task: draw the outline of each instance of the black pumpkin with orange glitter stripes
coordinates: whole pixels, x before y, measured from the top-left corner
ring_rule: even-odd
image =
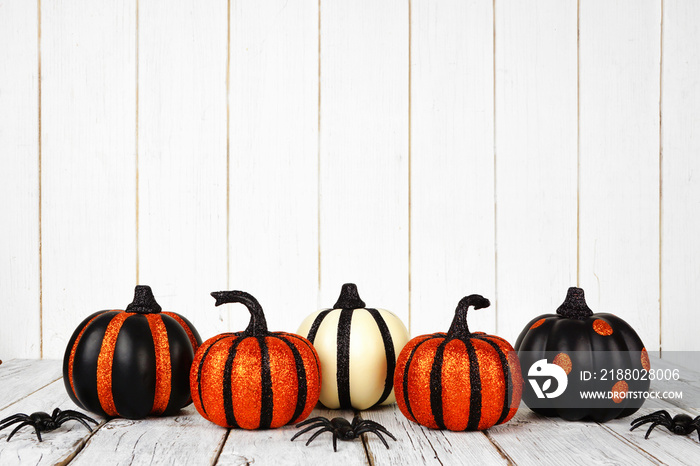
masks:
[[[318,355],[309,341],[299,335],[283,332],[269,332],[261,305],[253,296],[243,291],[222,291],[210,293],[216,300],[216,306],[228,303],[240,303],[245,305],[251,316],[250,322],[245,331],[218,335],[204,342],[196,353],[190,375],[190,387],[196,409],[203,417],[223,427],[251,429],[267,429],[298,422],[306,418],[319,400],[321,375]]]
[[[511,345],[502,338],[480,332],[469,332],[466,316],[469,306],[477,309],[489,307],[489,300],[479,295],[469,295],[459,302],[449,331],[419,336],[409,341],[399,355],[394,378],[394,386],[398,407],[408,419],[430,428],[445,429],[456,431],[481,430],[506,422],[515,414],[521,398],[523,381],[518,360]]]
[[[80,407],[103,416],[137,419],[153,416],[172,414],[191,403],[188,378],[195,351],[201,343],[201,338],[192,324],[181,315],[171,312],[163,312],[154,297],[150,287],[138,285],[135,290],[134,301],[124,310],[108,310],[95,313],[87,317],[76,329],[68,343],[63,362],[63,378],[66,389],[71,399]]]

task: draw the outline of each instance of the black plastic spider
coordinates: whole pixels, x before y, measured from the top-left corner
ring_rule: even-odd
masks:
[[[660,410],[648,415],[637,418],[631,422],[632,426],[630,431],[646,423],[652,423],[644,436],[647,440],[651,432],[657,425],[661,425],[665,427],[671,432],[678,435],[688,435],[697,430],[700,440],[700,415],[694,419],[685,414],[680,414],[676,415],[672,418],[666,410]]]
[[[396,438],[384,427],[380,424],[374,421],[361,419],[359,415],[355,415],[353,419],[352,424],[344,418],[337,417],[330,420],[324,417],[316,417],[308,419],[296,425],[297,428],[304,426],[308,426],[303,430],[295,434],[291,439],[292,441],[301,435],[316,428],[321,428],[311,436],[306,443],[307,447],[317,436],[324,432],[333,432],[333,444],[334,452],[337,452],[337,439],[339,438],[344,441],[356,439],[362,434],[367,432],[371,432],[377,435],[388,450],[389,446],[381,433],[387,434],[390,438],[396,441]]]
[[[23,413],[19,413],[8,417],[0,421],[0,430],[13,424],[20,422],[21,424],[16,427],[7,438],[8,442],[16,432],[23,427],[29,425],[34,427],[38,440],[42,441],[40,432],[48,432],[56,429],[64,423],[70,420],[76,420],[85,426],[88,430],[92,432],[91,428],[86,421],[92,422],[97,425],[97,421],[80,412],[69,410],[62,411],[57,407],[50,416],[44,412],[37,412],[27,415]]]

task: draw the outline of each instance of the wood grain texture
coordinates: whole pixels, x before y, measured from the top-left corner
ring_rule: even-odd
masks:
[[[90,438],[86,445],[70,465],[91,465],[100,464],[109,465],[132,464],[213,464],[226,437],[226,430],[206,420],[196,412],[195,407],[191,405],[181,410],[177,415],[154,419],[137,420],[119,419],[112,419]]]
[[[0,409],[4,409],[9,405],[16,402],[22,398],[57,380],[62,377],[62,371],[60,366],[56,360],[36,360],[14,359],[9,361],[4,361],[0,366],[0,385],[3,389],[0,392]]]
[[[576,0],[526,1],[507,1],[496,1],[496,210],[498,334],[513,343],[528,320],[539,314],[554,312],[563,300],[568,287],[576,284],[577,172],[577,4]]]
[[[389,309],[408,324],[408,43],[409,37],[408,2],[396,0],[381,2],[364,0],[352,2],[321,2],[320,27],[321,39],[320,66],[320,302],[322,307],[332,307],[344,282],[355,282],[367,305]]]
[[[309,445],[304,446],[315,430],[304,434],[293,441],[289,441],[299,430],[293,426],[289,425],[277,429],[263,430],[255,430],[233,429],[230,434],[222,450],[217,462],[219,466],[259,464],[291,465],[306,464],[327,464],[330,460],[335,464],[368,464],[364,448],[361,440],[337,442],[337,452],[333,452],[332,441],[332,434],[326,432],[320,435]],[[352,419],[352,412],[341,410],[328,410],[319,406],[311,412],[309,418],[320,416],[330,419],[334,417],[344,417],[348,420]]]
[[[41,356],[40,331],[39,197],[38,88],[38,12],[36,2],[29,4],[20,0],[1,0],[0,6],[0,65],[0,158],[0,216],[3,220],[0,226],[0,262],[1,266],[0,295],[4,298],[6,310],[3,314],[3,327],[12,331],[0,332],[0,359]]]
[[[180,313],[189,318],[205,339],[226,329],[226,310],[215,310],[210,292],[225,289],[227,282],[227,205],[226,115],[227,1],[216,1],[203,6],[198,2],[189,0],[169,1],[143,0],[139,2],[139,82],[138,192],[139,282],[152,286],[156,297],[164,309]]]
[[[373,460],[373,464],[380,465],[431,464],[437,465],[458,464],[508,464],[508,462],[483,432],[454,432],[429,429],[406,419],[395,404],[385,408],[366,411],[362,412],[362,418],[372,420],[381,424],[397,438],[396,442],[386,438],[390,448],[386,449],[379,439],[371,433],[365,434],[367,447],[370,456]]]
[[[230,145],[230,243],[230,289],[247,290],[257,297],[265,309],[270,330],[295,331],[305,316],[317,309],[318,272],[318,0],[307,0],[292,2],[281,0],[270,2],[231,1],[231,49],[229,109],[230,115],[229,141]],[[246,328],[249,317],[247,311],[231,313],[231,330]]]
[[[700,260],[700,219],[697,214],[700,210],[700,185],[697,180],[700,173],[700,140],[696,134],[700,124],[700,51],[696,45],[700,40],[700,31],[697,26],[700,19],[700,5],[693,1],[665,0],[664,5],[662,100],[662,141],[663,147],[662,180],[661,280],[661,342],[665,358],[669,351],[696,351],[700,349],[697,330],[700,326],[700,317],[695,306],[697,285],[700,281],[700,269],[697,265]],[[698,359],[689,354],[690,359]]]
[[[478,1],[453,1],[447,2],[415,1],[411,3],[411,307],[411,333],[415,335],[448,330],[457,304],[463,296],[478,293],[495,301],[494,203],[493,34],[493,8],[491,3]],[[491,310],[469,314],[470,328],[491,333],[495,332],[496,314],[493,305]]]
[[[589,305],[594,312],[611,312],[623,318],[636,330],[649,351],[659,348],[659,139],[660,39],[661,9],[659,0],[631,1],[594,1],[581,2],[580,25],[580,286],[585,289]]]
[[[652,455],[631,445],[627,441],[611,435],[597,423],[585,422],[571,422],[556,418],[548,418],[534,413],[523,405],[509,423],[493,427],[488,432],[490,438],[499,448],[507,454],[509,461],[519,465],[562,464],[659,464],[658,460]]]
[[[48,465],[67,464],[84,445],[91,433],[76,421],[68,421],[54,431],[42,433],[42,442],[38,442],[34,429],[28,426],[21,428],[8,443],[6,438],[19,423],[0,431],[0,441],[3,445],[0,449],[0,462],[3,466],[26,465]],[[51,414],[56,407],[63,410],[72,409],[79,409],[69,398],[62,380],[58,380],[36,392],[30,394],[26,391],[21,391],[25,396],[20,401],[0,410],[0,420],[20,412],[29,415],[34,412],[41,411]],[[22,377],[24,383],[30,382],[29,375],[35,372],[35,368],[42,367],[35,362],[25,362],[29,366]],[[54,368],[60,370],[60,361],[45,361],[52,364]],[[100,423],[105,422],[101,417],[88,414]],[[93,431],[102,427],[90,423]]]
[[[135,0],[111,1],[48,1],[42,4],[42,93],[41,97],[42,199],[43,352],[43,357],[62,358],[69,335],[83,318],[100,309],[121,308],[129,303],[135,279],[135,105],[135,43],[136,27]]]

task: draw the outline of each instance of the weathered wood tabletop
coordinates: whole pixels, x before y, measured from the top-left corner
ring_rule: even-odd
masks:
[[[590,422],[568,422],[536,415],[523,405],[511,421],[483,432],[455,432],[431,430],[408,421],[395,406],[362,412],[362,417],[383,423],[397,438],[396,442],[389,440],[390,448],[386,449],[377,437],[365,434],[361,441],[338,442],[338,452],[333,452],[330,434],[324,433],[306,448],[307,434],[291,443],[290,439],[297,430],[292,426],[266,431],[227,430],[207,421],[191,405],[176,416],[135,421],[122,419],[97,419],[101,422],[92,433],[76,422],[65,423],[59,429],[43,434],[44,442],[38,443],[33,429],[24,426],[9,442],[5,442],[12,429],[0,430],[0,465],[57,464],[85,465],[106,464],[268,465],[357,464],[383,465],[546,464],[700,464],[700,444],[696,433],[690,436],[673,435],[662,427],[657,428],[648,440],[644,439],[645,428],[629,432],[630,417],[601,424]],[[15,413],[50,412],[55,408],[76,409],[66,393],[61,375],[61,362],[53,360],[9,360],[0,365],[0,420]],[[683,400],[666,401],[648,400],[637,415],[664,408],[672,414],[686,412],[694,416],[700,415],[699,409],[684,404]],[[683,369],[679,383],[685,393],[700,393],[700,374]],[[343,415],[349,420],[354,413],[332,411],[318,408],[311,414],[332,417]]]

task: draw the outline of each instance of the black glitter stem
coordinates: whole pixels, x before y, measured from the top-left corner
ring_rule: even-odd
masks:
[[[588,307],[585,298],[583,289],[575,287],[570,287],[568,290],[567,295],[561,306],[557,309],[556,313],[562,316],[569,318],[582,320],[592,315],[593,311]]]
[[[342,286],[340,295],[334,306],[334,309],[358,309],[365,308],[366,304],[359,296],[358,290],[356,285],[352,283],[347,283]]]
[[[159,313],[162,309],[160,305],[156,301],[150,286],[141,285],[137,285],[135,289],[133,302],[128,305],[126,309],[127,312],[146,314]]]
[[[248,293],[241,291],[221,291],[217,292],[212,292],[210,295],[216,299],[216,306],[228,303],[240,303],[246,306],[251,315],[250,323],[243,334],[253,336],[263,336],[269,333],[263,310],[257,299]]]
[[[490,301],[482,296],[475,294],[464,297],[460,300],[455,311],[455,315],[447,335],[454,336],[468,336],[470,333],[467,323],[467,315],[468,309],[471,305],[476,309],[486,308],[490,306]]]

